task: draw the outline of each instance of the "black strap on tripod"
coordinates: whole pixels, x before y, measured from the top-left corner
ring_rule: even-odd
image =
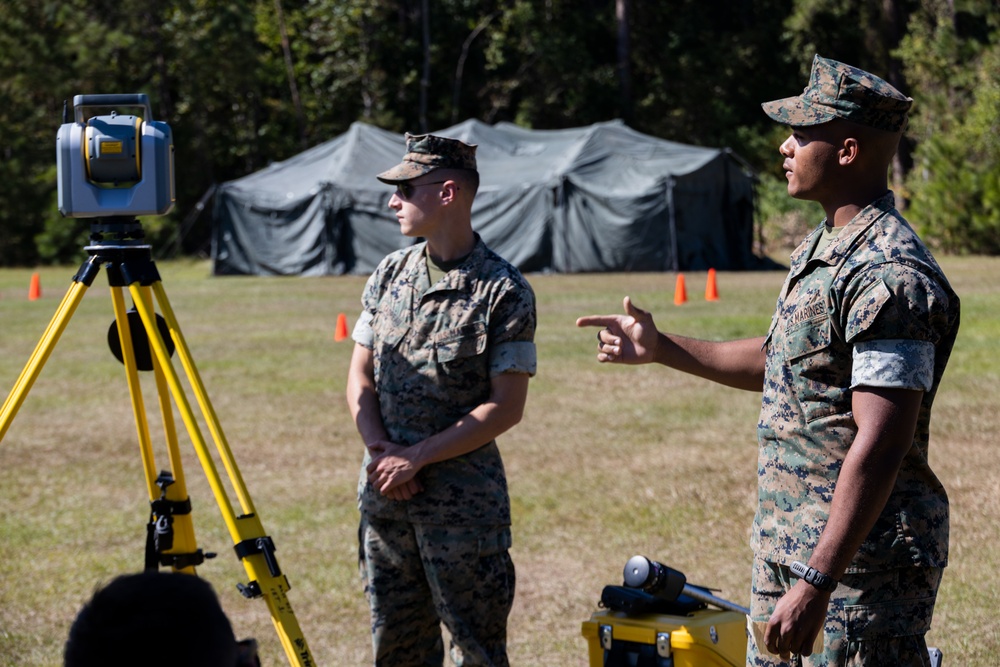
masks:
[[[189,498],[181,500],[170,500],[166,498],[166,490],[174,481],[171,473],[162,470],[156,482],[161,489],[161,498],[150,502],[151,510],[147,530],[145,553],[145,571],[156,571],[161,565],[181,569],[202,564],[207,556],[212,558],[212,554],[205,555],[199,548],[195,553],[179,554],[164,554],[173,548],[173,516],[191,514],[192,506]]]

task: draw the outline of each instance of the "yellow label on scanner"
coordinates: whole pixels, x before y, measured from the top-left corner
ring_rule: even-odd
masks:
[[[101,154],[121,154],[123,151],[123,142],[119,141],[101,141]]]

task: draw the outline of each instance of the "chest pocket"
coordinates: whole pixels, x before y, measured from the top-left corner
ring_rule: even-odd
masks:
[[[835,343],[833,339],[830,320],[824,315],[797,323],[783,333],[783,355],[794,384],[793,391],[801,406],[804,418],[808,422],[837,412],[839,403],[847,398],[850,374],[850,359],[849,355],[846,369],[838,368],[838,356],[834,354]],[[847,381],[843,381],[845,370]]]
[[[831,346],[831,332],[829,319],[825,316],[805,320],[790,327],[785,332],[785,359],[790,364],[797,364],[808,368],[822,362],[823,358],[822,352]]]
[[[373,319],[372,326],[375,340],[380,344],[382,354],[396,349],[399,344],[410,328],[409,324],[395,314],[390,312],[388,313],[377,313]]]
[[[482,320],[465,324],[459,327],[442,331],[437,334],[434,339],[434,352],[437,363],[447,369],[451,367],[462,367],[486,351],[487,343],[487,325]]]
[[[374,379],[384,394],[392,394],[392,381],[402,375],[394,371],[399,363],[405,363],[401,349],[401,344],[409,329],[409,325],[391,313],[377,313],[372,322],[375,343],[374,352]]]

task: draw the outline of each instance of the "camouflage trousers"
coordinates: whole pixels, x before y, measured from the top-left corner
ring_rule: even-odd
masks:
[[[807,657],[793,655],[787,663],[769,655],[762,648],[759,652],[752,637],[748,640],[747,667],[930,667],[930,661],[924,635],[930,628],[934,604],[942,573],[942,568],[908,567],[886,571],[846,574],[831,597],[825,628],[823,651]],[[798,581],[790,574],[789,568],[755,558],[752,582],[751,621],[768,621],[777,601]]]
[[[510,527],[454,526],[422,524],[362,517],[360,531],[360,571],[370,606],[374,663],[377,667],[442,666],[444,659],[442,622],[451,636],[450,658],[459,667],[509,667],[506,649],[507,619],[514,600],[515,572],[508,550],[511,545]]]

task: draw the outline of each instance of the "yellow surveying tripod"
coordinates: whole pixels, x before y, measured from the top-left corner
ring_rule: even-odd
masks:
[[[151,508],[146,555],[146,569],[155,569],[162,565],[190,574],[210,555],[197,548],[170,400],[172,395],[232,538],[236,555],[242,562],[251,581],[237,586],[246,598],[264,597],[290,665],[308,667],[315,665],[286,594],[290,587],[276,560],[274,543],[263,529],[172,310],[139,222],[129,217],[113,217],[91,225],[91,244],[85,248],[88,255],[0,411],[0,442],[90,285],[104,264],[111,288],[121,359],[125,367]],[[157,473],[138,371],[151,369],[154,374],[171,470]],[[241,514],[236,515],[178,375],[170,360],[175,349],[240,504]],[[124,293],[127,286],[136,310],[126,311]],[[154,297],[163,315],[154,311]]]

